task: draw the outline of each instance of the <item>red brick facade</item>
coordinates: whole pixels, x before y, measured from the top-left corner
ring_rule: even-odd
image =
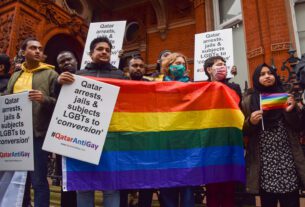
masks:
[[[22,41],[29,37],[36,37],[45,47],[50,40],[58,35],[63,35],[68,37],[73,40],[75,49],[81,52],[85,42],[86,35],[88,28],[84,21],[76,15],[71,15],[56,5],[55,4],[51,4],[47,1],[24,0],[24,1],[5,0],[0,2],[0,51],[8,54],[12,58],[16,55],[20,47]],[[52,51],[49,51],[47,55],[52,56]]]
[[[181,52],[186,55],[189,59],[191,70],[193,67],[194,45],[194,34],[214,30],[213,9],[213,0],[144,0],[131,6],[125,5],[122,2],[120,6],[102,10],[95,14],[95,21],[103,21],[126,20],[128,23],[134,21],[139,23],[139,31],[135,40],[131,42],[124,42],[124,47],[125,51],[139,51],[149,65],[152,70],[160,51],[164,49],[168,49]],[[19,49],[20,42],[28,36],[36,36],[46,46],[50,40],[58,35],[66,35],[66,38],[71,38],[78,46],[74,47],[80,59],[88,27],[82,19],[76,15],[72,15],[49,0],[26,0],[20,1],[6,0],[0,2],[0,50],[13,57]],[[273,59],[277,68],[280,68],[282,63],[288,56],[287,52],[291,43],[294,47],[294,43],[291,26],[291,18],[288,0],[241,0],[245,38],[247,59],[249,74],[250,77],[252,72],[257,65],[263,62],[270,64]],[[49,46],[48,56],[52,54],[52,50],[59,50],[60,49]]]
[[[285,0],[243,0],[242,5],[243,17],[245,32],[248,64],[250,76],[257,65],[263,62],[270,64],[273,59],[277,68],[281,67],[282,62],[288,58],[287,52],[291,43],[294,44],[290,37],[288,24],[291,24],[291,20],[287,14],[288,9]]]

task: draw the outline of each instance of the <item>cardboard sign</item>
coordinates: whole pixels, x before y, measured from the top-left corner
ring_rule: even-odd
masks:
[[[92,23],[90,24],[87,37],[85,47],[81,64],[81,69],[85,68],[86,64],[91,62],[91,59],[89,54],[90,50],[90,44],[94,38],[101,36],[105,36],[110,40],[113,47],[112,46],[111,54],[111,58],[110,62],[113,66],[118,67],[119,65],[119,59],[118,55],[120,50],[122,49],[124,34],[125,33],[126,21],[114,21],[112,22],[104,22]]]
[[[32,103],[28,97],[29,92],[24,92],[0,97],[0,118],[1,122],[0,135],[0,171],[30,170],[34,170],[33,149],[33,132],[32,109]]]
[[[228,68],[227,78],[233,77],[230,72],[233,65],[233,48],[232,29],[230,28],[228,29],[220,30],[209,32],[198,34],[195,35],[195,46],[194,69],[194,81],[201,81],[208,79],[204,71],[204,63],[207,58],[214,56],[222,56],[226,60],[227,70]]]
[[[64,85],[61,90],[50,124],[43,146],[44,150],[97,165],[99,162],[108,129],[116,101],[119,91],[119,87],[75,75],[75,82],[71,85]]]

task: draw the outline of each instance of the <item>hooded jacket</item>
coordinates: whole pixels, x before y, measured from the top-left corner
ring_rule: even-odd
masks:
[[[33,111],[33,132],[34,138],[44,138],[46,134],[49,124],[53,111],[56,102],[55,95],[53,87],[58,75],[54,70],[54,66],[48,65],[41,62],[38,67],[32,70],[32,89],[41,91],[44,95],[45,100],[44,103],[39,103],[36,101],[32,101]],[[11,95],[14,91],[15,84],[21,76],[27,69],[23,66],[23,70],[18,71],[13,74],[9,81],[7,88],[7,92]]]

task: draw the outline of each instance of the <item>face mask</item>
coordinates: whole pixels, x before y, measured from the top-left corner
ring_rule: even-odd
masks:
[[[171,74],[176,78],[183,77],[184,74],[186,69],[184,65],[171,65],[169,68],[170,74]]]
[[[216,67],[213,73],[214,77],[216,81],[221,81],[225,79],[227,75],[227,67],[225,66],[219,66],[221,67]]]

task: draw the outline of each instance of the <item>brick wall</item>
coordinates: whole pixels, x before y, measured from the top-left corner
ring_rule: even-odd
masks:
[[[267,64],[271,64],[273,58],[275,66],[280,69],[282,62],[288,58],[287,50],[289,49],[290,38],[288,24],[290,24],[289,19],[287,15],[287,10],[285,0],[243,0],[242,3],[243,16],[245,28],[245,33],[249,70],[251,78],[254,70],[257,65],[265,61]]]

